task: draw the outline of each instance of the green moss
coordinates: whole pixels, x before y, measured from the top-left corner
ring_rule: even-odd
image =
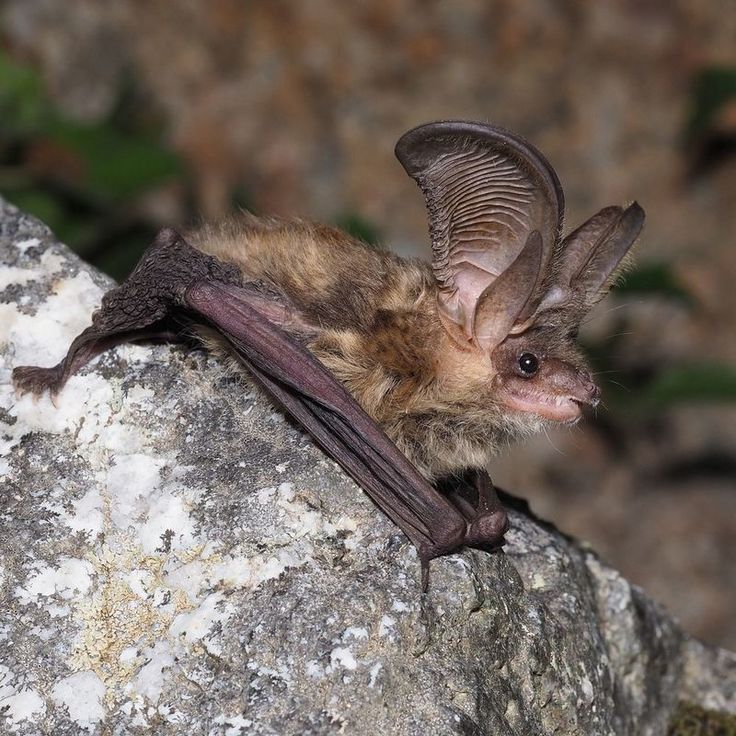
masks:
[[[687,140],[692,141],[702,137],[711,129],[718,114],[722,112],[726,105],[736,99],[736,68],[730,67],[712,67],[704,69],[695,77],[691,94],[691,107],[685,133]]]
[[[668,736],[736,736],[736,715],[720,711],[708,710],[698,705],[687,703],[680,703],[667,732]]]
[[[616,293],[626,295],[632,294],[653,295],[658,295],[671,298],[685,305],[693,306],[693,298],[679,280],[669,264],[651,262],[639,266],[628,272],[616,287]]]
[[[93,123],[82,123],[70,119],[57,109],[46,93],[37,71],[14,61],[0,49],[0,189],[9,200],[48,224],[58,237],[88,261],[106,270],[117,279],[124,277],[152,236],[154,225],[144,214],[138,214],[136,204],[146,194],[173,181],[186,181],[184,166],[177,155],[161,140],[160,125],[139,99],[125,101],[135,94],[128,88],[119,90],[120,102],[109,118]],[[140,242],[130,239],[132,232],[149,238]]]
[[[369,245],[377,246],[381,240],[380,232],[375,225],[356,213],[346,213],[336,219],[335,225],[344,230],[354,237]]]
[[[676,404],[708,401],[731,402],[736,400],[736,368],[727,364],[705,363],[676,365],[662,370],[640,393],[639,400],[650,408],[665,408]]]

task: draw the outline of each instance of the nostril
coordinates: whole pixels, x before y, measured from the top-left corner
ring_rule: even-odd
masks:
[[[591,399],[591,404],[596,405],[599,403],[601,395],[601,390],[596,384],[591,381],[588,388]]]
[[[578,375],[583,387],[584,392],[587,394],[589,402],[593,405],[597,405],[599,403],[601,395],[601,391],[597,384],[593,380],[591,374],[583,370],[578,370]]]

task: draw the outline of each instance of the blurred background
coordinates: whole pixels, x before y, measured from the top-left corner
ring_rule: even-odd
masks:
[[[428,257],[427,228],[421,195],[393,157],[394,142],[408,127],[444,117],[491,121],[523,134],[547,155],[559,174],[566,192],[569,228],[605,205],[638,199],[648,214],[635,268],[585,325],[583,339],[605,391],[605,407],[594,420],[514,448],[491,468],[496,483],[529,500],[534,511],[581,539],[674,612],[691,633],[736,650],[736,85],[736,10],[732,0],[586,0],[378,0],[370,3],[198,0],[5,0],[0,9],[0,193],[39,217],[83,257],[118,279],[125,276],[160,225],[183,226],[224,214],[236,207],[338,223],[369,242]]]

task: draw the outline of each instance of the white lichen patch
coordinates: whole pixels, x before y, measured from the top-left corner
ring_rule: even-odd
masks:
[[[34,689],[21,684],[24,678],[19,678],[5,665],[0,664],[0,712],[7,728],[12,731],[16,731],[23,721],[29,721],[43,715],[46,711],[46,705],[40,694]]]
[[[34,281],[38,280],[39,276],[38,272],[34,270],[14,267],[5,265],[0,271],[0,291],[5,290],[8,286],[17,284],[22,285],[30,281]]]
[[[342,639],[346,640],[351,638],[360,640],[363,639],[368,639],[368,632],[366,628],[362,627],[349,627],[343,632]]]
[[[234,612],[234,607],[226,602],[222,593],[216,592],[207,596],[195,610],[181,614],[174,619],[169,629],[169,634],[175,638],[182,638],[188,645],[200,641],[211,654],[218,655],[222,652],[216,640],[211,638],[209,634],[216,623],[225,623]]]
[[[65,259],[59,255],[47,250],[41,257],[39,266],[35,266],[32,268],[25,268],[13,267],[5,265],[0,271],[0,291],[12,285],[22,285],[32,282],[39,281],[50,277],[59,272],[65,263]]]
[[[150,403],[155,400],[155,392],[151,389],[138,384],[136,384],[128,389],[126,397],[131,404],[138,405],[145,405]]]
[[[308,660],[305,665],[305,671],[308,677],[314,679],[318,679],[324,677],[326,673],[324,667],[316,660]]]
[[[376,662],[370,669],[370,674],[368,686],[369,688],[373,688],[376,686],[377,680],[381,670],[383,667],[382,663]]]
[[[80,272],[74,276],[57,282],[48,298],[39,304],[34,316],[25,314],[11,304],[5,304],[0,321],[0,352],[12,360],[13,364],[29,364],[52,365],[59,361],[65,354],[72,339],[90,324],[92,311],[98,306],[103,293],[86,272]],[[38,280],[44,279],[58,270],[59,262],[50,256],[51,273],[41,272]]]
[[[145,663],[126,687],[126,692],[134,695],[139,702],[141,698],[150,703],[157,703],[166,684],[167,670],[175,664],[175,658],[171,645],[168,641],[158,641],[151,647],[147,647],[139,655]]]
[[[179,495],[169,492],[162,493],[150,503],[146,511],[146,518],[138,529],[141,548],[146,552],[152,553],[158,551],[187,550],[200,543],[195,534],[193,521],[189,514],[187,506],[196,492],[185,489],[180,489]]]
[[[355,657],[349,647],[335,647],[330,654],[330,663],[333,670],[341,667],[348,670],[356,670],[358,665]]]
[[[592,703],[594,696],[594,691],[593,686],[590,680],[587,676],[583,676],[580,681],[581,691],[586,703]]]
[[[51,697],[57,705],[66,708],[71,719],[80,727],[90,731],[104,718],[106,711],[104,703],[105,687],[100,678],[93,672],[88,670],[77,672],[55,683],[51,691]]]
[[[152,499],[156,497],[161,483],[161,470],[166,464],[164,459],[141,453],[115,456],[107,472],[106,484],[110,508],[110,520],[115,527],[125,531],[144,515]]]
[[[41,431],[57,434],[70,431],[79,432],[81,442],[95,440],[99,430],[109,419],[109,406],[111,402],[111,385],[97,376],[74,377],[53,404],[48,396],[36,400],[29,396],[21,397],[15,393],[10,378],[12,368],[19,365],[54,365],[63,357],[72,339],[90,323],[91,312],[99,303],[102,293],[86,272],[54,282],[53,278],[64,263],[64,258],[48,250],[41,258],[40,264],[32,269],[3,269],[2,275],[13,283],[51,280],[51,293],[46,300],[38,304],[35,315],[26,314],[13,303],[0,304],[0,407],[6,409],[13,421],[9,423],[0,422],[0,456],[6,455],[30,431]]]
[[[103,531],[104,515],[104,500],[98,488],[91,488],[82,497],[69,501],[65,499],[66,491],[64,487],[58,485],[50,491],[48,499],[41,504],[43,508],[55,514],[59,520],[63,520],[72,532],[85,532],[91,537],[95,537]]]
[[[17,241],[13,243],[13,246],[22,253],[25,253],[29,249],[36,246],[40,245],[40,240],[34,237],[33,238],[25,239],[21,241]]]
[[[218,731],[218,733],[222,733],[226,736],[246,736],[252,732],[253,720],[250,719],[240,714],[237,714],[228,716],[222,715],[215,718],[214,722],[216,726],[224,727],[224,731]]]
[[[9,372],[4,376],[0,375],[0,380],[7,379],[0,387],[0,407],[6,408],[11,416],[17,420],[12,424],[0,423],[4,439],[0,439],[0,455],[7,455],[29,432],[41,432],[53,434],[73,433],[80,443],[97,442],[105,426],[111,421],[114,390],[111,384],[100,377],[92,375],[71,377],[65,388],[53,402],[47,394],[36,399],[30,395],[18,396],[10,383]]]
[[[91,587],[93,570],[92,566],[88,561],[74,558],[63,558],[57,566],[53,567],[42,565],[33,573],[29,576],[24,586],[17,586],[13,594],[24,604],[38,603],[40,599],[55,596],[68,600],[80,594],[85,595]]]
[[[400,613],[409,612],[413,610],[413,606],[406,603],[406,602],[398,600],[394,600],[391,606],[391,610]]]
[[[301,566],[311,554],[307,549],[300,553],[297,549],[283,548],[270,555],[257,555],[246,558],[227,555],[215,566],[213,571],[216,580],[233,587],[253,590],[266,581],[276,579],[289,568]]]
[[[11,727],[24,721],[34,720],[38,717],[43,716],[46,710],[46,706],[44,701],[36,690],[27,688],[5,698],[0,698],[0,709],[5,710],[5,717],[9,722]]]
[[[334,536],[340,531],[351,532],[351,544],[357,544],[359,539],[357,520],[342,514],[336,519],[331,519],[321,510],[309,508],[304,502],[297,499],[293,483],[284,482],[280,484],[274,493],[264,495],[273,489],[264,489],[259,492],[259,501],[263,503],[275,501],[276,506],[285,512],[284,521],[293,532],[295,536],[327,537]]]
[[[394,639],[395,631],[396,619],[388,614],[384,614],[381,618],[379,624],[379,636],[383,637],[387,637],[392,640]]]

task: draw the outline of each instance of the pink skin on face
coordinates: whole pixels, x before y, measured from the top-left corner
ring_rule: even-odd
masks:
[[[571,398],[562,396],[553,397],[531,396],[524,396],[516,392],[508,391],[502,397],[505,405],[511,409],[535,414],[543,418],[563,423],[578,421],[582,413],[581,405]]]
[[[552,359],[547,361],[535,377],[523,378],[516,375],[497,375],[494,380],[499,397],[508,408],[519,411],[532,413],[542,418],[564,423],[574,422],[581,417],[583,404],[595,406],[599,403],[600,391],[586,371],[579,370],[561,361]]]

